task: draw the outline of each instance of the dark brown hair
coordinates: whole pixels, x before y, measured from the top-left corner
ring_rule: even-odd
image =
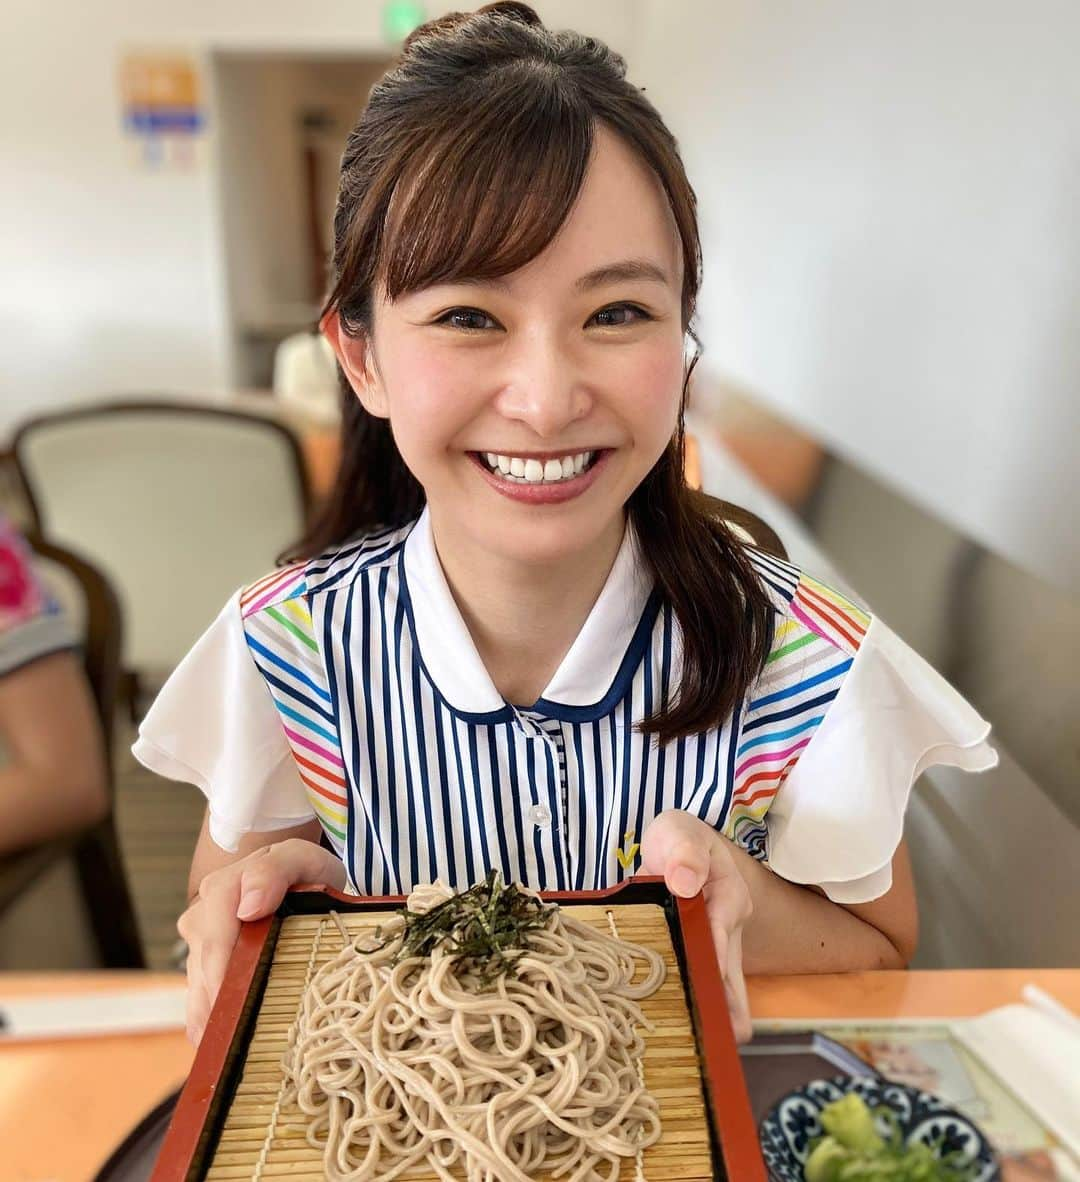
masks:
[[[322,315],[336,311],[347,335],[370,334],[374,292],[380,282],[389,299],[442,281],[503,277],[534,259],[550,243],[568,215],[584,179],[597,122],[619,134],[658,176],[669,200],[685,258],[681,316],[689,336],[702,271],[695,197],[684,172],[675,140],[643,93],[626,81],[624,60],[594,38],[546,29],[535,12],[523,3],[502,2],[469,14],[454,13],[420,27],[409,37],[395,66],[375,86],[344,150],[334,228],[332,287]],[[664,742],[721,725],[763,667],[772,639],[772,608],[742,546],[716,516],[716,502],[685,486],[683,415],[664,454],[631,496],[627,507],[646,562],[682,630],[682,677],[675,696],[639,726]],[[343,396],[342,461],[330,500],[300,545],[299,554],[312,555],[373,527],[403,525],[422,511],[425,492],[401,459],[387,421],[366,412],[338,367]],[[684,402],[697,351],[682,386]]]

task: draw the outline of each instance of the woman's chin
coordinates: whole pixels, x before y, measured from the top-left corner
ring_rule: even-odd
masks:
[[[543,520],[538,519],[525,524],[519,521],[502,523],[497,528],[494,521],[480,540],[482,548],[495,560],[527,566],[543,567],[595,559],[599,550],[612,546],[612,559],[622,538],[624,515],[621,509],[606,528],[598,529],[595,521],[575,519],[575,515],[568,514]]]

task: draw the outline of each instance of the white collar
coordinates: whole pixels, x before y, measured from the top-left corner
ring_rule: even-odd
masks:
[[[426,507],[405,542],[403,559],[404,577],[417,644],[423,664],[436,687],[452,708],[463,714],[485,714],[506,710],[507,704],[492,681],[478,653],[448,585],[435,548],[429,512]],[[583,627],[536,704],[586,708],[603,700],[612,687],[651,595],[652,580],[640,559],[636,534],[628,523],[612,569]]]

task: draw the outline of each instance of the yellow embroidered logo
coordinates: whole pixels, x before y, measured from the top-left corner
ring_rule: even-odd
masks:
[[[628,831],[623,836],[623,840],[626,845],[625,849],[621,847],[616,849],[616,855],[620,864],[624,870],[630,868],[634,861],[641,846],[633,840],[635,836],[635,831]]]

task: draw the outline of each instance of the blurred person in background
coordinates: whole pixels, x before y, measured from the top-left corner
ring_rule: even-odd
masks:
[[[0,857],[89,826],[106,815],[108,804],[104,742],[89,685],[84,674],[69,623],[40,584],[32,566],[32,550],[10,522],[0,514]]]

